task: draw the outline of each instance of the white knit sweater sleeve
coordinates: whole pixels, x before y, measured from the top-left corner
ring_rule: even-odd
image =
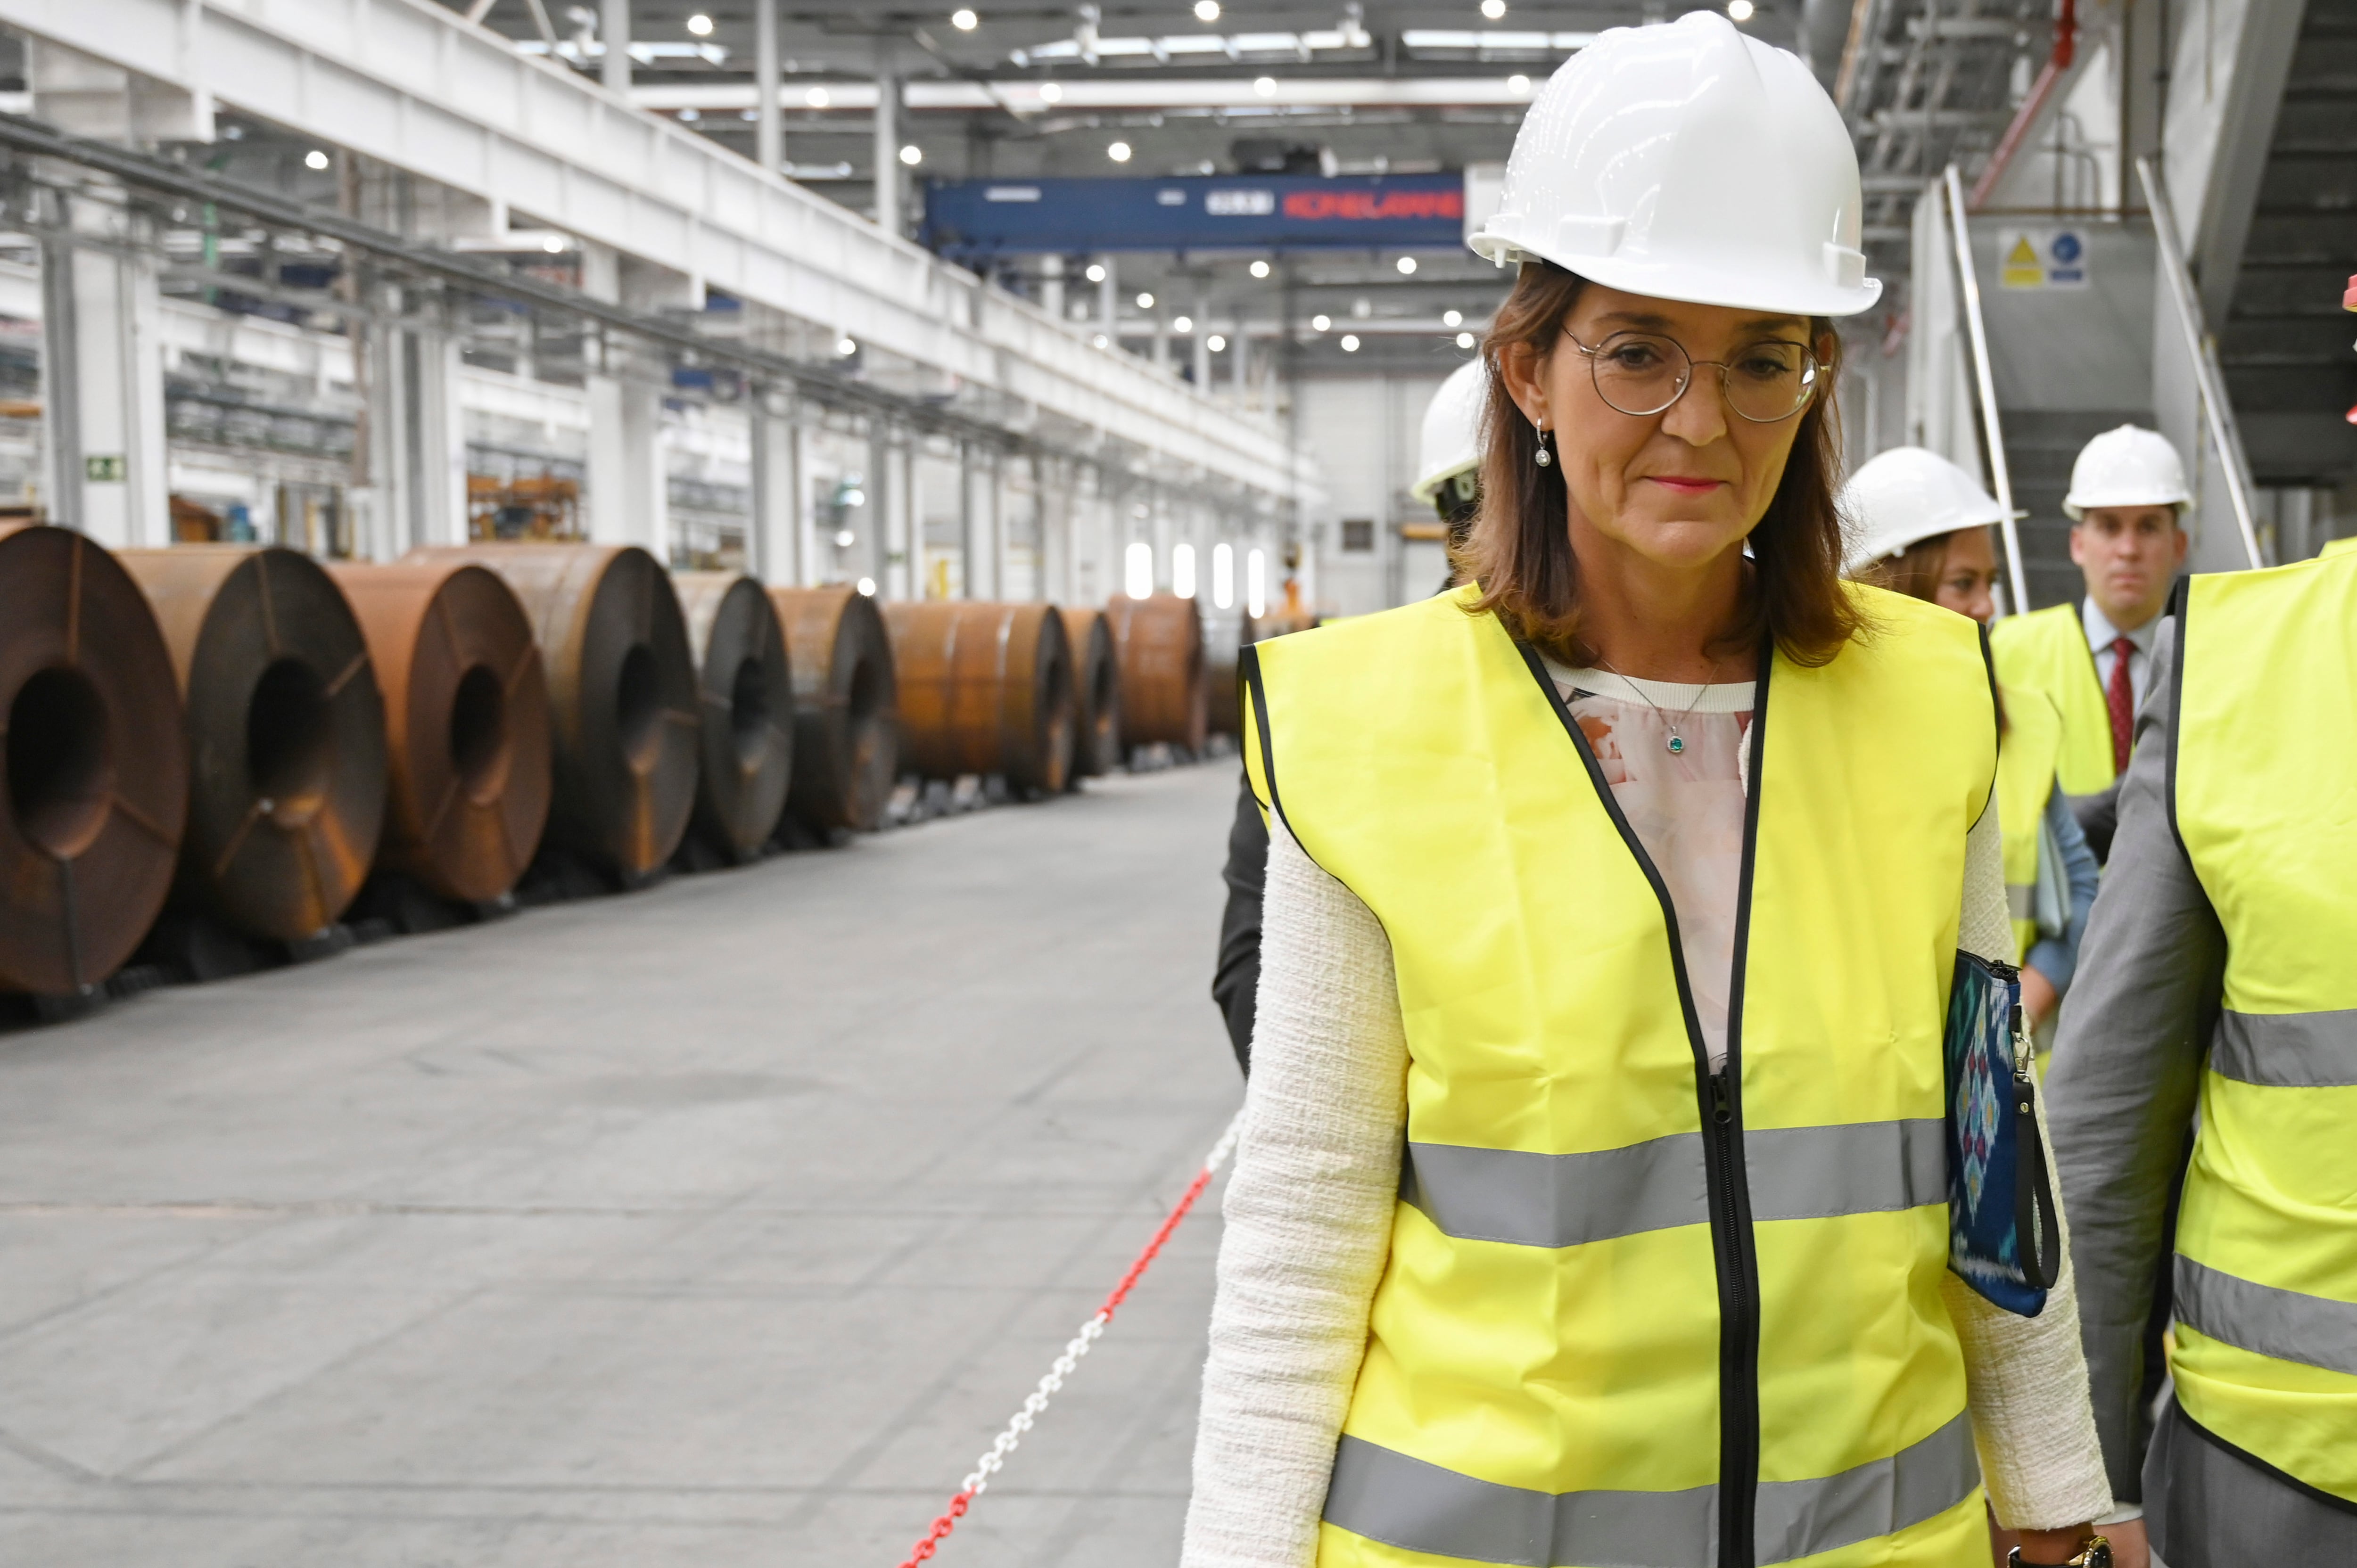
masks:
[[[1245,1121],[1223,1207],[1224,1220],[1182,1568],[1310,1568],[1337,1441],[1366,1345],[1370,1304],[1387,1256],[1404,1143],[1406,1050],[1388,939],[1366,905],[1309,859],[1279,820],[1272,823],[1263,914],[1262,964]]]
[[[2102,1518],[2113,1509],[2091,1405],[2065,1219],[2062,1272],[2040,1316],[2026,1319],[1994,1306],[1952,1273],[1943,1273],[1943,1295],[1960,1337],[1965,1363],[1968,1402],[1985,1479],[1997,1521],[2014,1529],[2058,1529]],[[2001,838],[1994,798],[1968,837],[1959,946],[1979,956],[2011,962],[2016,949],[2005,897]],[[2057,1169],[2050,1144],[2048,1169]]]
[[[1387,936],[1359,898],[1309,860],[1279,822],[1273,824],[1264,911],[1263,961],[1246,1122],[1228,1193],[1182,1568],[1312,1568],[1332,1457],[1365,1346],[1370,1302],[1387,1254],[1404,1135],[1406,1052]],[[1962,1340],[1971,1413],[1991,1499],[2000,1522],[2017,1528],[2057,1528],[2104,1516],[2111,1503],[2091,1410],[2066,1248],[2065,1272],[2038,1319],[2003,1313],[1948,1274],[1942,1290]],[[2012,947],[1994,802],[1969,835],[1959,943],[1984,956],[2009,959]]]

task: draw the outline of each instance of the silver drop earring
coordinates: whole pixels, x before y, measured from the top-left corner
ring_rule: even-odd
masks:
[[[1546,432],[1543,421],[1534,420],[1534,424],[1536,435],[1537,447],[1534,459],[1537,466],[1543,468],[1552,466],[1553,458],[1546,444]]]

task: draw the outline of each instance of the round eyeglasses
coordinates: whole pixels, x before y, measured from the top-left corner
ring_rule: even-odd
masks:
[[[1621,331],[1592,348],[1566,331],[1565,335],[1588,360],[1598,393],[1608,405],[1625,414],[1644,417],[1664,413],[1686,392],[1697,367],[1707,366],[1719,371],[1725,402],[1738,416],[1751,423],[1771,424],[1790,418],[1806,407],[1815,392],[1823,368],[1812,351],[1801,344],[1769,338],[1748,346],[1727,361],[1694,360],[1674,339],[1650,333]]]

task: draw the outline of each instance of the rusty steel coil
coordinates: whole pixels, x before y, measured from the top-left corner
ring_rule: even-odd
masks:
[[[1072,660],[1077,723],[1072,769],[1074,778],[1103,776],[1122,760],[1121,693],[1118,665],[1108,619],[1101,609],[1067,607],[1060,610]]]
[[[378,866],[410,876],[441,897],[476,904],[496,900],[514,887],[537,849],[549,812],[552,787],[550,703],[542,661],[525,609],[501,577],[481,565],[445,557],[379,565],[339,564],[328,567],[360,621],[383,698],[390,789]]]
[[[59,997],[81,993],[120,968],[153,923],[172,886],[188,803],[188,754],[179,693],[169,653],[140,588],[110,553],[76,532],[39,525],[0,525],[0,723],[5,723],[5,790],[0,793],[0,990]]]
[[[318,564],[293,549],[223,544],[122,551],[119,557],[153,607],[180,685],[189,748],[189,794],[175,900],[257,938],[296,942],[324,933],[356,897],[374,858],[385,813],[387,752],[383,705],[361,628],[337,584]]]
[[[899,735],[897,682],[890,640],[873,600],[847,585],[815,588],[772,588],[770,593],[784,629],[795,697],[795,736],[789,811],[813,829],[872,831],[882,826],[899,768]]]
[[[410,559],[480,563],[500,575],[517,596],[533,625],[547,681],[552,719],[553,791],[547,841],[601,867],[630,888],[657,875],[682,842],[694,807],[698,770],[696,679],[683,619],[666,569],[638,546],[516,543],[444,547],[413,552]]]
[[[1012,788],[1024,793],[1059,793],[1070,784],[1076,726],[1071,660],[1061,616],[1049,605],[936,600],[884,606],[899,685],[904,762],[925,778],[951,779],[964,775],[1002,775]]]
[[[1117,596],[1104,607],[1119,662],[1125,745],[1133,746],[1161,742],[1198,754],[1203,749],[1207,728],[1206,682],[1203,632],[1198,607],[1193,598],[1160,593],[1144,599]]]
[[[778,827],[791,783],[793,759],[793,702],[789,657],[776,607],[761,584],[743,575],[716,572],[675,575],[673,579],[699,666],[701,773],[692,831],[713,848],[736,860],[749,857],[768,842]]]

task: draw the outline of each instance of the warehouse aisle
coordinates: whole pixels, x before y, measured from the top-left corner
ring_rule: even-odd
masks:
[[[781,1564],[891,1567],[1132,1256],[1240,1101],[1238,1079],[1208,994],[1232,763],[1092,783],[1081,799],[985,812],[619,898],[574,904],[241,982],[158,993],[71,1026],[0,1039],[0,1563],[201,1567]],[[1208,1201],[939,1562],[950,1567],[1163,1564],[1175,1557],[1218,1218]]]

